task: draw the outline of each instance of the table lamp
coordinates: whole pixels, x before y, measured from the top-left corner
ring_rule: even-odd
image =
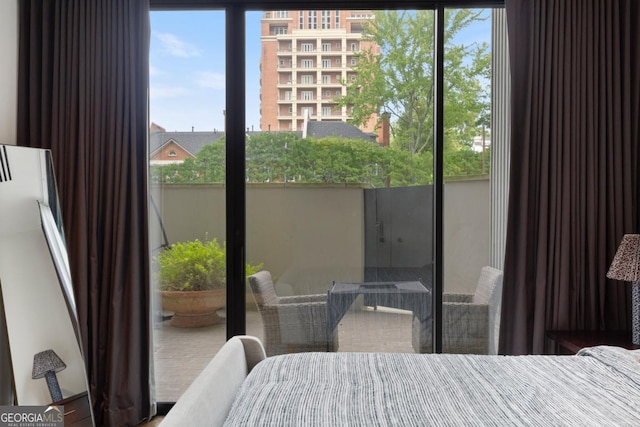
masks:
[[[37,379],[45,377],[48,388],[53,402],[56,402],[62,400],[62,395],[60,387],[57,380],[56,373],[61,371],[66,368],[66,365],[53,350],[50,349],[37,353],[34,357],[32,376],[33,379]]]
[[[606,276],[611,279],[632,282],[632,340],[634,345],[640,345],[640,284],[638,283],[640,280],[640,234],[625,234],[619,246]]]

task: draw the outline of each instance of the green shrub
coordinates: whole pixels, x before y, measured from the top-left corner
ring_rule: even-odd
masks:
[[[223,289],[226,284],[226,246],[218,244],[217,239],[204,242],[197,240],[176,243],[165,249],[157,256],[160,278],[160,290],[175,291],[193,291]],[[252,274],[262,269],[262,264],[256,265],[246,264],[246,275]]]

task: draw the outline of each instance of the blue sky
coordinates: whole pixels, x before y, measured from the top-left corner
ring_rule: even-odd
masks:
[[[151,12],[150,89],[150,121],[162,126],[168,131],[210,131],[223,129],[225,101],[225,23],[223,11]],[[260,20],[263,12],[248,12],[246,16],[246,47],[247,51],[246,66],[246,103],[247,107],[246,126],[259,131],[259,104]],[[487,21],[459,33],[460,42],[468,43],[475,40],[490,42],[490,25]]]

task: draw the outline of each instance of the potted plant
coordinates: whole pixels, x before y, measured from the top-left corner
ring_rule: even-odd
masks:
[[[218,244],[217,239],[202,241],[195,240],[176,243],[165,249],[157,256],[160,279],[160,286],[163,309],[174,313],[171,322],[171,326],[182,327],[198,327],[212,325],[222,321],[216,312],[224,307],[226,302],[225,290],[226,284],[226,246]],[[247,276],[261,269],[261,265],[254,266],[247,264]]]

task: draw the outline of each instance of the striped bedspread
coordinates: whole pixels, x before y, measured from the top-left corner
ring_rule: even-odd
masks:
[[[500,356],[361,353],[307,353],[270,357],[259,363],[244,381],[225,424],[231,426],[535,426],[640,426],[640,350],[630,351],[614,347],[601,346],[583,350],[577,356]]]

